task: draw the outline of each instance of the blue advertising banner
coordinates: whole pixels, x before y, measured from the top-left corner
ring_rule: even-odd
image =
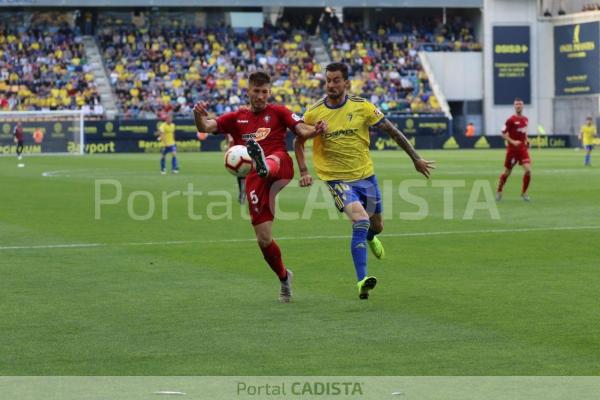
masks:
[[[525,104],[531,104],[531,73],[530,50],[530,30],[529,26],[493,26],[493,69],[494,101],[494,105],[508,105],[513,104],[514,99],[517,97],[521,98]]]
[[[98,120],[84,122],[84,152],[89,154],[108,153],[159,153],[161,145],[156,136],[160,120]],[[26,154],[51,152],[70,153],[79,153],[80,145],[76,139],[78,128],[72,121],[55,121],[23,121]],[[441,148],[448,140],[450,129],[450,121],[444,116],[390,116],[389,119],[397,125],[411,140],[414,146],[421,148]],[[193,119],[175,119],[177,148],[178,152],[223,151],[227,148],[228,143],[225,135],[197,134]],[[0,153],[14,153],[16,148],[13,142],[12,133],[15,121],[6,121],[0,124]],[[398,148],[397,144],[385,133],[372,129],[371,146],[373,150],[393,149]],[[294,134],[289,133],[287,137],[287,148],[292,151]]]
[[[554,40],[555,46],[554,50],[555,70],[555,92],[556,96],[573,95],[584,95],[600,93],[600,22],[591,22],[588,23],[558,26],[554,26]]]
[[[387,118],[392,122],[396,124],[399,129],[405,134],[410,135],[428,136],[429,135],[447,135],[450,131],[450,121],[445,116],[388,116]]]

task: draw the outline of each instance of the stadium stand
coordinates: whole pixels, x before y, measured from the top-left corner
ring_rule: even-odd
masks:
[[[0,109],[4,111],[66,110],[84,108],[88,113],[101,116],[103,112],[93,75],[89,71],[81,36],[77,28],[73,26],[72,15],[68,13],[50,12],[30,14],[18,13],[4,13],[0,18]]]
[[[216,28],[199,28],[169,23],[157,26],[145,21],[141,27],[126,23],[105,25],[98,38],[110,76],[118,98],[118,103],[124,118],[159,118],[166,112],[172,112],[177,116],[189,116],[194,103],[199,100],[210,100],[213,112],[220,113],[238,108],[245,97],[247,73],[257,68],[268,70],[273,77],[273,93],[276,101],[285,103],[298,113],[318,96],[320,80],[314,76],[321,68],[314,60],[310,46],[305,40],[305,32],[292,28],[285,20],[276,26],[267,23],[262,30],[237,32],[223,24]]]
[[[378,25],[377,29],[364,30],[363,21],[346,19],[341,24],[335,15],[324,13],[320,23],[320,33],[329,50],[332,59],[342,61],[350,65],[353,74],[352,83],[353,92],[369,99],[387,113],[437,114],[442,112],[440,106],[429,85],[429,80],[419,61],[418,51],[473,51],[482,49],[475,40],[472,27],[461,18],[455,18],[444,24],[432,18],[399,20],[392,18]]]
[[[312,15],[300,18],[289,15],[282,17],[273,25],[267,22],[262,29],[237,31],[221,23],[209,28],[199,28],[191,21],[163,13],[159,15],[120,17],[105,17],[97,36],[122,118],[160,118],[170,111],[176,116],[189,116],[194,103],[200,100],[210,100],[212,112],[219,113],[237,109],[244,101],[246,88],[245,75],[257,68],[265,69],[272,74],[274,100],[286,104],[298,114],[323,95],[323,65],[317,62],[309,38],[312,33],[319,34],[332,60],[344,61],[352,67],[352,92],[367,98],[388,113],[438,114],[442,111],[429,85],[429,80],[418,59],[417,51],[476,51],[482,49],[474,38],[472,26],[465,20],[456,16],[444,24],[432,18],[396,20],[391,19],[372,30],[364,30],[361,22],[348,19],[341,25],[334,15],[324,12],[319,20]]]

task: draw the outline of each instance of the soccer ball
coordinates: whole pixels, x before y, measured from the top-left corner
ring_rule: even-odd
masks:
[[[238,177],[244,177],[251,171],[252,167],[252,160],[249,155],[245,146],[241,145],[235,145],[228,149],[225,154],[224,160],[225,164],[225,168],[232,174]]]

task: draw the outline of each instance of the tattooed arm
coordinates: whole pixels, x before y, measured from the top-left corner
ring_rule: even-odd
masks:
[[[435,168],[434,163],[436,161],[428,161],[421,158],[404,134],[390,121],[385,117],[377,126],[377,128],[382,130],[388,134],[408,155],[414,163],[415,169],[429,179],[431,172],[431,170]]]

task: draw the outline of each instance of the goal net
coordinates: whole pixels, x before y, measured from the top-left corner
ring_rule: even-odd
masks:
[[[51,153],[74,154],[84,154],[85,141],[84,130],[84,115],[82,111],[63,110],[65,111],[46,111],[0,112],[0,154],[16,154],[16,144],[14,137],[15,128],[19,123],[23,131],[24,142],[23,154]]]

